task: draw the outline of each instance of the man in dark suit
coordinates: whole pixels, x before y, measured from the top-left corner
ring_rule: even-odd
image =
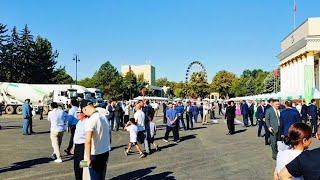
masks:
[[[271,107],[266,110],[265,119],[267,127],[270,133],[270,137],[272,153],[272,157],[275,161],[278,153],[277,142],[280,138],[279,136],[280,116],[279,108],[280,106],[279,100],[275,99],[274,99]]]
[[[248,123],[249,109],[248,105],[245,100],[244,100],[241,106],[241,113],[243,117],[243,120],[244,126],[249,127]]]
[[[266,110],[271,107],[272,107],[273,99],[272,98],[267,101],[268,102],[265,106],[265,110]]]
[[[251,99],[249,102],[250,107],[249,105],[248,108],[249,106],[249,112],[248,116],[249,114],[249,119],[251,123],[251,127],[252,126],[256,125],[254,123],[253,115],[254,117],[254,103]]]
[[[298,111],[292,107],[292,101],[286,101],[285,104],[285,109],[281,111],[280,116],[280,134],[283,138],[288,136],[288,131],[292,124],[301,122],[301,120],[300,115]]]
[[[192,129],[193,129],[193,120],[192,122],[193,116],[193,106],[192,106],[190,101],[187,102],[186,111],[186,116],[187,126],[187,130]]]
[[[226,116],[227,124],[229,132],[227,135],[233,135],[235,131],[235,129],[234,120],[236,116],[235,111],[236,110],[234,104],[234,102],[229,100],[228,105],[226,109],[226,114],[225,112]]]
[[[308,108],[308,112],[309,118],[311,122],[312,134],[313,137],[315,137],[317,129],[318,119],[318,108],[317,108],[315,99],[313,99],[312,98],[311,103]]]
[[[261,130],[263,126],[265,133],[265,135],[264,133],[265,141],[265,145],[269,145],[268,139],[269,137],[269,131],[266,125],[265,120],[265,112],[264,101],[261,101],[258,107],[257,106],[256,118],[259,125],[258,130],[258,137],[261,137]]]
[[[167,109],[167,105],[166,102],[163,102],[162,106],[163,104],[163,124],[166,124],[167,122],[166,113]]]
[[[301,117],[303,122],[306,123],[307,123],[308,119],[308,106],[306,105],[304,99],[302,102],[301,113]]]

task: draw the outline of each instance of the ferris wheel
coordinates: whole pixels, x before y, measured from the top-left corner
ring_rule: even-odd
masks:
[[[190,63],[187,69],[185,78],[186,82],[188,82],[192,74],[197,72],[201,72],[205,74],[205,75],[207,79],[207,72],[204,66],[201,62],[197,61],[194,61]]]

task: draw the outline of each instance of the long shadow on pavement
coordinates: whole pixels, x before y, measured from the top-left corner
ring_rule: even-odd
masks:
[[[238,130],[234,132],[234,134],[238,134],[244,132],[248,131],[246,130],[248,129],[241,129],[243,130]]]
[[[147,175],[151,173],[152,173],[153,170],[157,168],[155,166],[144,169],[141,169],[126,173],[113,178],[111,180],[118,180],[127,179],[175,179],[174,177],[170,176],[173,172],[165,172],[153,175]]]
[[[204,129],[208,127],[204,127],[202,126],[200,127],[194,127],[192,130]]]
[[[40,158],[36,159],[30,160],[14,163],[10,166],[2,168],[0,168],[0,173],[2,173],[6,172],[19,170],[23,169],[30,168],[33,166],[37,165],[44,164],[51,162],[53,160],[50,158]]]
[[[19,162],[14,163],[10,166],[2,168],[0,168],[0,174],[6,172],[14,171],[19,170],[30,168],[33,166],[44,164],[52,162],[52,159],[50,158],[40,158],[36,159],[30,160]],[[64,162],[72,160],[74,158],[66,156]]]
[[[23,127],[21,126],[2,126],[1,130],[12,129],[20,129]]]

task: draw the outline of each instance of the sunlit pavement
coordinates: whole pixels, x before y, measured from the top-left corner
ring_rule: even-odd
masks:
[[[108,179],[169,179],[272,179],[272,175],[274,166],[274,162],[271,158],[271,151],[269,146],[265,146],[263,138],[256,137],[257,127],[246,128],[247,130],[231,136],[227,136],[226,124],[223,119],[219,119],[219,124],[208,125],[204,126],[199,123],[196,124],[196,129],[189,131],[180,131],[181,143],[175,144],[171,141],[168,143],[163,142],[162,138],[164,134],[164,127],[160,127],[161,131],[158,131],[156,143],[160,146],[162,150],[154,153],[141,160],[137,154],[133,154],[126,157],[124,154],[124,149],[127,145],[129,134],[121,130],[113,134],[113,139],[112,144],[114,148],[111,153],[108,165],[107,176]],[[64,157],[65,162],[61,164],[56,164],[48,158],[52,152],[51,144],[49,136],[49,122],[45,120],[39,120],[39,116],[34,118],[34,127],[35,135],[27,136],[23,136],[21,132],[21,117],[15,116],[2,116],[0,122],[3,128],[0,132],[1,148],[0,159],[0,179],[74,179],[73,172],[73,162],[70,157]],[[62,151],[65,149],[69,140],[69,134],[65,133],[63,140]],[[158,124],[161,124],[163,118],[157,117]],[[236,126],[236,130],[242,130],[242,126]],[[313,147],[319,146],[318,141]]]

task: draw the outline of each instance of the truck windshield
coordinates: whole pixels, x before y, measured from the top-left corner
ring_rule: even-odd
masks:
[[[90,92],[85,92],[84,95],[84,99],[86,100],[90,100],[92,97]]]
[[[75,90],[69,90],[69,97],[72,98],[77,98],[77,91]]]
[[[96,92],[96,98],[102,98],[102,93],[100,92]]]

